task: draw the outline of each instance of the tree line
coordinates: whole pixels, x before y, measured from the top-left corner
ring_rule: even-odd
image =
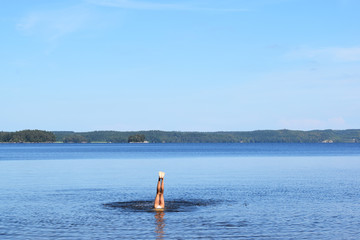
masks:
[[[0,132],[0,142],[7,143],[51,143],[56,141],[56,137],[54,133],[52,132],[40,130],[21,130],[23,131],[9,132]]]
[[[150,143],[319,143],[323,142],[346,143],[353,143],[360,142],[360,130],[323,130],[303,131],[285,130],[267,130],[228,132],[191,132],[169,131],[126,131],[122,132],[118,131],[104,131],[82,132],[62,132],[60,131],[54,132],[57,141],[64,142],[97,142],[116,143],[139,142],[144,142],[145,140]]]
[[[265,130],[234,132],[191,132],[169,131],[127,131],[123,132],[117,131],[100,131],[86,132],[56,131],[52,132],[39,130],[25,130],[14,132],[0,132],[0,142],[7,143],[42,143],[46,142],[81,143],[101,142],[110,143],[146,142],[153,143],[323,143],[360,143],[360,129],[346,130],[322,130],[304,131],[284,130]]]

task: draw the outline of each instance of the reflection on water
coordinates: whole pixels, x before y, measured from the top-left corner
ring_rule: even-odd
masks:
[[[185,201],[183,200],[174,200],[166,201],[166,206],[164,210],[164,211],[169,212],[189,212],[197,210],[199,207],[212,205],[216,203],[214,201],[206,200],[202,200],[196,199],[194,200]],[[121,210],[128,211],[133,211],[152,212],[156,212],[153,207],[153,201],[128,201],[124,202],[116,202],[108,203],[104,204],[105,207],[116,208],[123,209]]]
[[[155,231],[156,235],[156,239],[164,239],[164,233],[165,235],[164,229],[166,224],[165,223],[165,218],[164,220],[165,212],[163,211],[158,211],[155,213],[156,225]]]

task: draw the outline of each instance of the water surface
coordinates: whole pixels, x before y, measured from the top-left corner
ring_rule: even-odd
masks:
[[[117,238],[130,239],[346,239],[360,239],[360,145],[354,144],[68,144],[0,144],[0,239],[113,239]],[[165,171],[165,198],[168,210],[155,213],[151,208],[156,189],[157,173],[160,169]]]

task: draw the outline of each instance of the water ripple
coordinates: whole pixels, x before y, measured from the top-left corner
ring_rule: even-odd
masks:
[[[171,200],[166,202],[165,212],[189,212],[197,210],[199,207],[203,207],[215,204],[215,202],[214,201],[206,200],[193,200],[189,201],[179,200]],[[130,211],[151,212],[155,211],[153,207],[154,202],[152,201],[128,201],[124,202],[116,202],[108,203],[104,204],[105,207],[112,208],[123,209],[121,210]]]

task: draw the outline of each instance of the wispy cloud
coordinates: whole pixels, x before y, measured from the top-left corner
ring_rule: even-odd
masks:
[[[280,123],[281,128],[292,129],[312,130],[313,129],[343,129],[347,127],[345,120],[341,117],[334,117],[336,118],[325,119],[327,120],[311,119],[312,118],[306,119],[284,119],[280,120],[279,125]]]
[[[119,0],[89,0],[86,2],[90,3],[103,6],[114,7],[132,9],[138,9],[159,10],[180,10],[184,9],[184,5],[172,4],[159,3],[149,2],[139,1]]]
[[[360,61],[360,47],[355,46],[357,47],[338,47],[322,48],[318,49],[302,48],[298,50],[289,53],[287,56],[293,58],[305,58],[315,60],[322,60],[343,62],[347,62]]]
[[[149,10],[171,10],[194,11],[214,11],[235,12],[239,12],[248,11],[247,9],[231,8],[218,8],[198,7],[194,5],[180,3],[182,4],[168,3],[162,3],[141,1],[125,0],[87,0],[88,3],[104,6],[122,8],[126,9]]]
[[[53,41],[71,33],[75,32],[83,27],[86,23],[89,18],[89,14],[85,9],[77,7],[65,9],[59,10],[52,10],[32,12],[22,18],[16,26],[18,30],[24,34],[29,35],[36,35],[49,41]]]

